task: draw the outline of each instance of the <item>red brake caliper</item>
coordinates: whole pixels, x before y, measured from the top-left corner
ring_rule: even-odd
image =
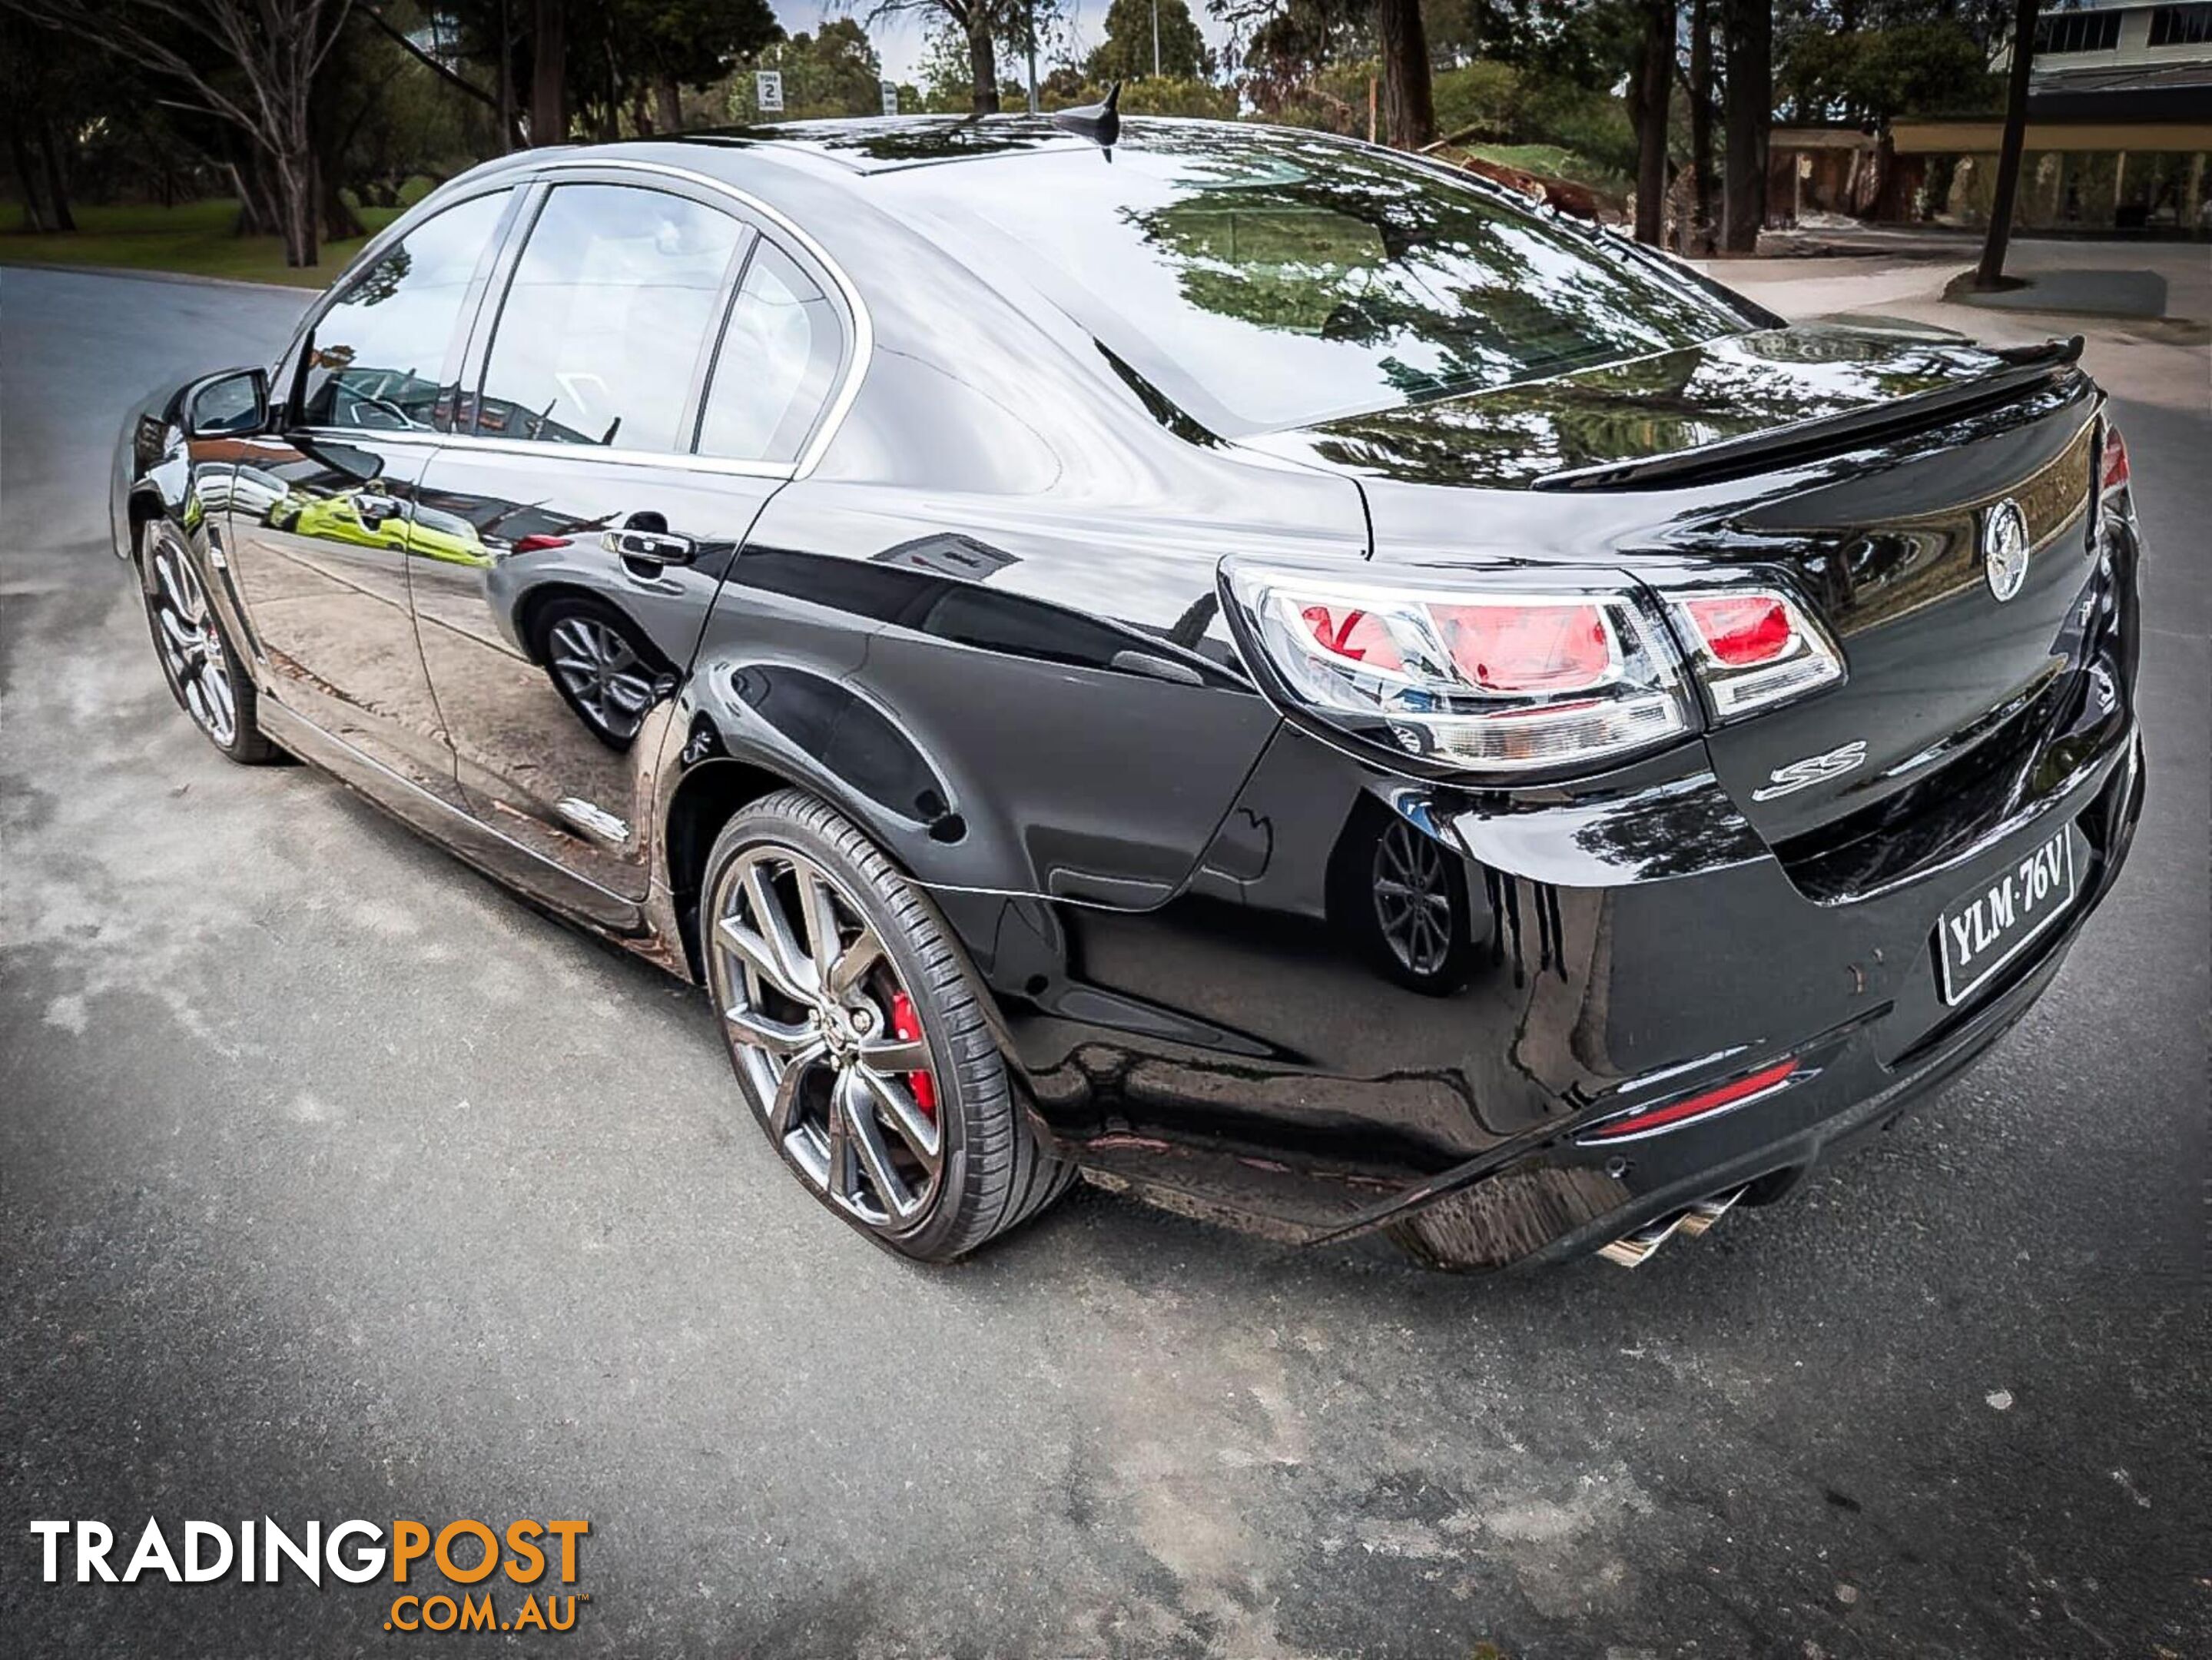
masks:
[[[893,1034],[902,1041],[920,1041],[924,1035],[910,997],[903,989],[894,994],[890,1010]],[[933,1079],[927,1070],[915,1070],[904,1075],[918,1108],[927,1116],[934,1118],[936,1102]]]

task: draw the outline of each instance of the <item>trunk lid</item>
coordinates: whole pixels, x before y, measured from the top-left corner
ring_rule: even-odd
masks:
[[[1946,334],[1814,324],[1755,332],[1607,368],[1244,441],[1354,474],[1367,494],[1377,562],[1443,562],[1468,555],[1607,566],[1632,571],[1656,587],[1714,575],[1781,573],[1820,616],[1845,656],[1845,682],[1714,730],[1706,740],[1717,774],[1769,844],[1814,846],[1908,789],[1918,792],[1973,751],[2012,741],[2050,714],[2085,653],[2079,623],[2100,566],[2091,534],[2099,395],[2063,346],[2028,353],[1990,352]],[[2016,502],[2027,532],[2027,575],[2002,600],[1988,576],[1984,526],[2004,502]]]

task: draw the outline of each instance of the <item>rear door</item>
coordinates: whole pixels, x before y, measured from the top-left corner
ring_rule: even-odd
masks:
[[[844,323],[807,272],[718,193],[606,168],[563,169],[534,187],[526,234],[509,256],[471,349],[461,418],[422,477],[410,590],[422,651],[469,808],[514,840],[611,893],[638,899],[647,891],[651,777],[673,694],[690,664],[714,596],[763,503],[791,476],[842,360]]]

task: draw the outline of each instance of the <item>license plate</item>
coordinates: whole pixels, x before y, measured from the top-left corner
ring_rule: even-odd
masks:
[[[2075,894],[2075,873],[2070,827],[2060,830],[2020,857],[2014,864],[1942,912],[1936,928],[1942,997],[1947,1005],[1960,1002],[2000,970],[2067,909]]]

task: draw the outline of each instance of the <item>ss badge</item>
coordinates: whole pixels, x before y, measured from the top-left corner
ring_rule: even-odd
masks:
[[[1772,769],[1768,784],[1752,792],[1754,802],[1768,801],[1842,775],[1861,766],[1866,758],[1866,741],[1854,740],[1822,754],[1804,757]]]

